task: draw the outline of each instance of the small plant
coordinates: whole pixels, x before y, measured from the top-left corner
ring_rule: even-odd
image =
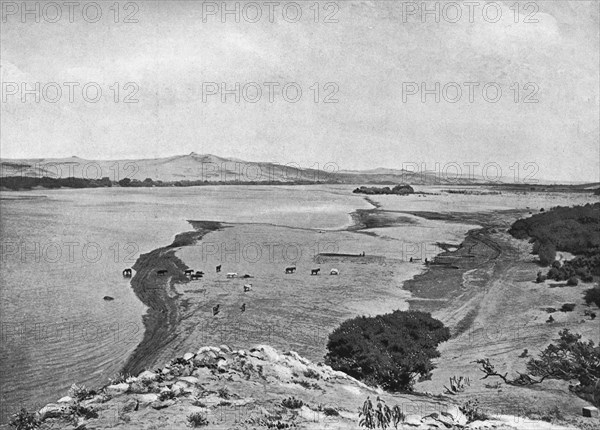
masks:
[[[195,397],[192,401],[192,405],[199,407],[205,408],[206,406],[206,405],[203,400],[203,399],[199,397]]]
[[[78,402],[70,406],[68,412],[71,421],[76,424],[80,417],[87,419],[98,418],[99,414],[95,409],[89,407],[83,406]]]
[[[322,409],[325,416],[339,416],[339,412],[335,409],[331,407],[326,407]]]
[[[166,390],[159,393],[158,398],[160,401],[164,401],[174,399],[176,398],[176,396],[174,392],[170,390]]]
[[[131,375],[130,374],[126,374],[119,372],[113,378],[109,378],[110,382],[114,385],[122,383],[125,383],[127,379],[131,377]]]
[[[470,379],[462,376],[458,377],[453,376],[449,378],[450,382],[450,388],[444,385],[445,390],[446,388],[446,393],[455,395],[465,390],[465,385],[470,386]]]
[[[217,390],[217,394],[220,395],[218,396],[224,399],[228,399],[230,398],[230,394],[226,387],[222,387]]]
[[[404,422],[405,416],[401,411],[400,407],[396,405],[391,409],[386,405],[384,400],[378,397],[377,398],[377,407],[373,409],[373,404],[368,396],[361,410],[359,410],[359,418],[360,416],[359,426],[368,428],[369,429],[381,428],[385,430],[389,427],[391,422],[396,429],[399,422]]]
[[[187,416],[187,420],[188,422],[191,427],[198,427],[205,426],[209,424],[208,420],[205,415],[199,412],[196,412],[191,414]]]
[[[551,315],[546,321],[546,323],[553,323],[555,321],[553,317]]]
[[[91,392],[83,385],[79,386],[75,384],[73,384],[70,389],[69,392],[69,396],[73,398],[74,400],[79,401],[85,400],[87,398],[91,395]]]
[[[281,402],[282,406],[283,406],[289,409],[297,409],[301,408],[304,404],[302,400],[297,399],[293,396],[285,399]]]
[[[566,303],[564,304],[563,304],[560,310],[562,312],[570,312],[574,310],[576,306],[576,304],[572,303]]]
[[[319,374],[315,371],[309,368],[304,372],[304,376],[308,378],[316,379],[320,379],[320,378]]]
[[[541,420],[548,422],[552,422],[564,420],[564,416],[561,411],[559,407],[556,405],[554,407],[549,409],[545,412],[541,413]]]
[[[467,422],[470,423],[476,421],[480,421],[487,420],[488,416],[479,409],[479,405],[478,400],[474,399],[469,400],[458,408],[464,414],[467,419]]]
[[[39,428],[41,424],[39,420],[36,418],[35,414],[28,412],[25,408],[21,408],[19,412],[13,415],[9,423],[10,426],[18,430],[34,430]]]
[[[519,358],[523,358],[528,357],[528,349],[524,349],[522,353],[519,356]]]

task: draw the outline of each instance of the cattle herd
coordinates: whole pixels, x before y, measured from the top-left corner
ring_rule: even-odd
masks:
[[[195,271],[192,269],[186,269],[183,274],[191,280],[195,280],[200,279],[204,276],[204,272],[200,271]],[[240,276],[235,272],[230,272],[226,274],[226,278],[230,279],[235,278],[252,278],[252,275],[247,274]],[[123,270],[123,277],[128,278],[132,277],[132,268],[127,268]],[[296,271],[296,266],[285,267],[285,274],[294,274]],[[213,316],[220,314],[220,303],[212,307]],[[156,270],[156,275],[160,277],[164,276],[168,274],[168,270],[162,269]],[[252,284],[251,283],[243,285],[243,289],[244,293],[252,291]],[[319,275],[321,268],[312,268],[309,275]],[[334,268],[330,269],[330,275],[339,275],[339,270]],[[246,304],[243,303],[240,308],[240,312],[246,312]],[[220,273],[222,265],[218,265],[216,268],[216,273]],[[104,300],[108,300],[106,296]]]

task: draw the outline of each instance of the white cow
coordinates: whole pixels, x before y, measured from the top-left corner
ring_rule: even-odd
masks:
[[[339,275],[339,270],[334,268],[332,270],[331,268],[330,275]]]
[[[226,277],[229,278],[235,278],[239,275],[238,274],[233,272],[231,273],[227,273]]]
[[[248,292],[252,290],[252,284],[246,284],[242,287],[244,288],[244,292]]]

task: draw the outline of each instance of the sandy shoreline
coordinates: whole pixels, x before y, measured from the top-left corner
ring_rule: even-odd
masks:
[[[196,230],[179,234],[175,238],[172,244],[141,255],[134,265],[135,274],[130,284],[138,298],[149,308],[143,319],[145,330],[143,339],[123,367],[122,373],[136,375],[148,368],[156,365],[155,361],[159,353],[168,343],[178,323],[178,306],[172,296],[174,284],[190,282],[183,272],[189,267],[175,255],[176,249],[181,246],[191,245],[210,232],[219,230],[224,226],[219,222],[207,222],[189,221]],[[158,269],[168,270],[168,276],[159,278],[156,273]]]

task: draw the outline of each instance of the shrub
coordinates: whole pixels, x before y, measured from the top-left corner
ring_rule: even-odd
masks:
[[[315,371],[309,368],[304,372],[304,376],[308,378],[319,379],[321,379],[320,378],[319,374]]]
[[[562,312],[571,312],[575,309],[576,305],[577,304],[570,303],[566,303],[564,304],[563,304],[560,310]]]
[[[585,291],[584,299],[588,305],[592,303],[596,304],[596,306],[600,307],[600,285],[597,285],[593,288],[589,289]]]
[[[220,395],[218,396],[224,399],[229,399],[230,397],[229,391],[228,391],[226,387],[222,387],[217,390],[217,394]]]
[[[21,408],[21,409],[18,413],[14,414],[9,422],[10,426],[18,430],[34,430],[40,427],[41,423],[36,417],[34,413],[28,412],[25,408]]]
[[[489,419],[488,415],[487,415],[479,409],[479,405],[478,400],[474,399],[469,400],[461,406],[459,407],[460,411],[464,414],[467,419],[467,422],[470,423],[476,421],[483,421]]]
[[[192,401],[192,405],[199,407],[201,407],[205,408],[206,406],[206,405],[203,400],[203,399],[199,397],[195,397]]]
[[[160,401],[164,401],[169,400],[176,398],[176,396],[174,392],[170,390],[166,390],[159,393],[158,398]]]
[[[282,406],[283,406],[289,409],[297,409],[301,408],[304,404],[302,400],[297,399],[293,396],[285,399],[281,402]]]
[[[334,368],[372,385],[380,384],[384,389],[410,391],[418,377],[426,378],[434,367],[432,359],[440,356],[436,348],[438,344],[451,338],[449,329],[429,314],[417,311],[395,311],[391,313],[368,318],[363,316],[345,321],[330,334],[327,346],[328,352],[325,358],[326,362]]]
[[[570,276],[567,282],[568,287],[569,286],[577,286],[578,284],[578,278],[575,276]]]
[[[540,262],[543,266],[547,266],[555,262],[556,254],[556,249],[553,244],[547,243],[540,245],[538,252]]]
[[[339,412],[335,409],[331,407],[325,407],[323,410],[324,415],[327,416],[339,416]]]
[[[85,400],[87,398],[91,395],[91,392],[83,385],[79,386],[75,384],[73,384],[70,389],[69,392],[69,396],[73,398],[74,400],[79,401]]]
[[[209,424],[208,420],[205,415],[199,412],[196,412],[191,414],[187,416],[187,421],[189,422],[190,426],[195,427],[205,426]]]
[[[470,379],[462,377],[461,375],[458,379],[455,375],[449,378],[450,384],[450,388],[444,386],[446,393],[451,394],[457,394],[465,390],[465,385],[470,386]]]
[[[363,408],[359,410],[359,426],[368,428],[369,429],[381,428],[385,430],[392,423],[396,429],[399,422],[403,422],[406,417],[405,416],[397,405],[390,409],[381,398],[377,397],[377,404],[376,408],[374,408],[369,396],[363,404]]]
[[[130,374],[126,374],[118,372],[114,377],[109,379],[111,383],[117,385],[115,384],[125,383],[127,379],[131,376]]]
[[[553,323],[555,321],[553,317],[551,315],[546,321],[546,323]]]

